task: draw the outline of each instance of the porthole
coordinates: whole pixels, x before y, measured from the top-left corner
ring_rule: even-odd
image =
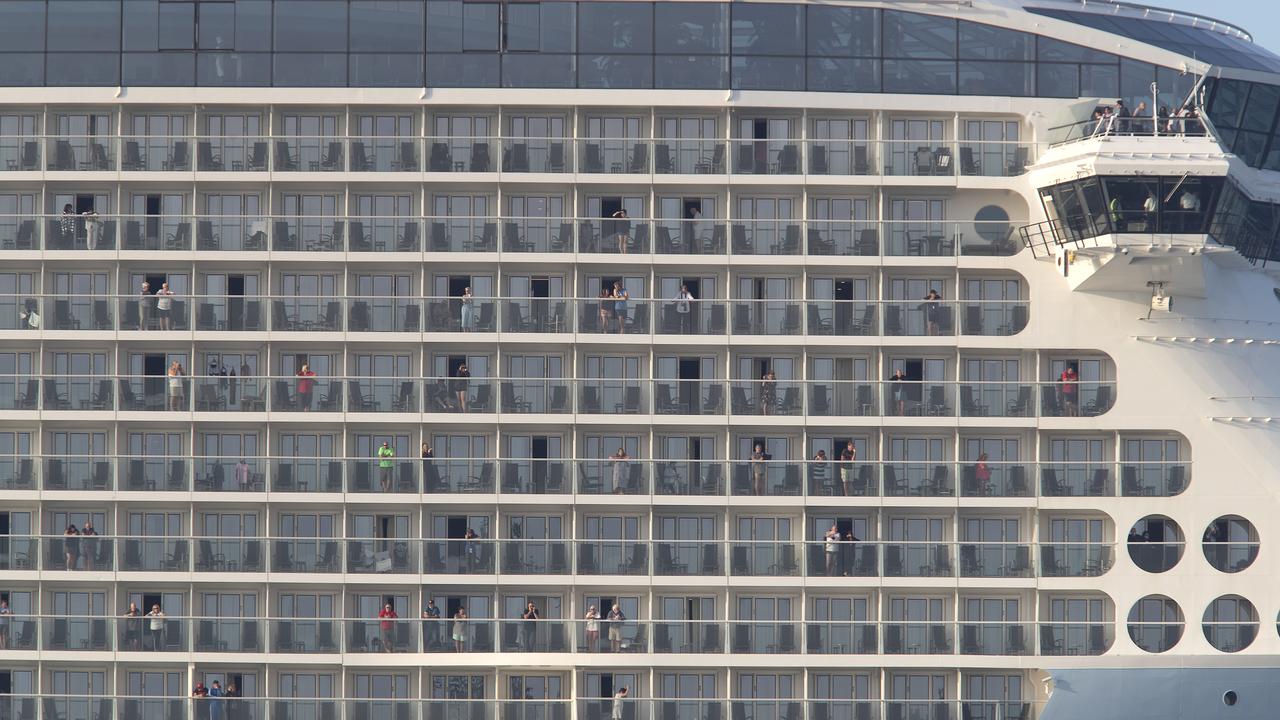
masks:
[[[1236,652],[1247,648],[1255,639],[1258,629],[1258,618],[1256,610],[1250,601],[1238,595],[1224,595],[1211,602],[1204,612],[1202,626],[1206,640],[1215,648],[1223,652]]]
[[[1234,691],[1226,691],[1223,696],[1223,703],[1227,706],[1234,706],[1238,699],[1237,693]]]
[[[985,205],[977,211],[974,218],[976,231],[978,235],[988,242],[1001,242],[1009,235],[1009,213],[1003,208],[996,205]]]
[[[1127,540],[1128,552],[1135,565],[1148,572],[1155,573],[1165,572],[1177,565],[1183,554],[1185,543],[1181,529],[1172,519],[1161,515],[1153,515],[1142,518],[1130,529]]]
[[[1217,518],[1205,528],[1202,540],[1202,547],[1205,558],[1212,567],[1226,573],[1236,573],[1250,567],[1256,559],[1260,548],[1257,531],[1250,521],[1236,515],[1228,515]]]
[[[1161,653],[1173,648],[1181,639],[1184,631],[1184,619],[1180,608],[1174,600],[1162,595],[1149,595],[1138,600],[1130,610],[1128,621],[1128,632],[1135,645],[1148,652]]]

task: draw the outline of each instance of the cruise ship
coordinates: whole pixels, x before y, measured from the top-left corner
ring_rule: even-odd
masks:
[[[1109,0],[540,1],[490,0],[4,0],[0,19],[0,720],[1016,720],[1273,718],[1280,703],[1280,585],[1266,554],[1280,527],[1275,468],[1280,457],[1280,57],[1256,45],[1246,29],[1208,17]]]

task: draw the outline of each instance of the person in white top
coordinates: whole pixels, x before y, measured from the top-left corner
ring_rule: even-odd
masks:
[[[680,324],[679,331],[682,334],[691,334],[692,330],[692,315],[693,303],[696,299],[685,284],[682,284],[677,296],[675,305]]]
[[[153,605],[152,610],[146,614],[149,619],[149,630],[152,637],[152,646],[154,650],[158,651],[163,649],[163,636],[165,628],[165,614],[158,603]]]
[[[95,250],[101,238],[102,232],[102,224],[98,214],[95,209],[90,209],[82,213],[85,219],[87,249],[91,251]]]
[[[168,283],[164,282],[156,293],[156,309],[160,327],[161,330],[172,330],[171,311],[174,293],[169,287]]]
[[[623,686],[614,695],[611,711],[611,720],[623,720],[624,712],[624,702],[629,693],[628,687]]]
[[[833,525],[824,535],[823,542],[823,547],[827,577],[835,577],[837,574],[837,568],[840,534],[836,526]]]
[[[1182,192],[1179,201],[1181,220],[1181,231],[1187,233],[1200,232],[1200,202],[1198,196],[1194,191],[1187,190]]]

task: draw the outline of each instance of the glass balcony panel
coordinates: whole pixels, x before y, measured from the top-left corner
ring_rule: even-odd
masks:
[[[797,543],[785,542],[739,541],[730,543],[730,573],[737,576],[774,577],[794,577],[801,575],[798,557],[799,547]]]
[[[150,136],[123,136],[120,140],[122,148],[120,163],[121,171],[191,171],[193,162],[191,138],[182,137]]]
[[[583,575],[647,575],[649,570],[648,555],[648,543],[636,541],[618,540],[578,540],[577,544],[576,573]]]
[[[568,475],[569,461],[556,459],[547,460],[539,459],[510,459],[501,462],[502,481],[500,492],[515,494],[562,494],[571,492],[571,484]]]
[[[350,139],[350,171],[355,172],[417,172],[421,171],[419,141],[412,138],[364,136]]]
[[[883,143],[883,151],[885,155],[884,174],[894,176],[951,176],[955,174],[955,166],[951,146],[946,143],[924,140],[890,140]]]
[[[48,301],[42,303],[41,299],[30,297],[10,295],[2,295],[0,299],[0,329],[9,330],[35,330],[43,325],[44,307],[52,308]]]
[[[631,459],[620,460],[604,459],[602,460],[577,460],[576,465],[578,473],[577,490],[579,494],[597,495],[606,494],[629,495],[647,495],[650,491],[649,479],[650,463]]]
[[[1041,417],[1092,417],[1101,415],[1111,409],[1116,391],[1115,383],[1085,382],[1066,383],[1055,382],[1041,384]]]
[[[875,543],[868,542],[840,540],[831,542],[826,541],[806,542],[807,566],[807,574],[812,577],[875,577],[879,574],[878,547]]]
[[[729,383],[731,413],[737,415],[774,415],[795,416],[803,414],[802,392],[805,384],[799,381],[779,380],[734,380]]]
[[[115,459],[124,475],[120,480],[120,487],[123,491],[140,492],[160,491],[181,492],[191,491],[191,478],[187,477],[191,467],[185,457],[158,457],[142,455]]]
[[[574,171],[572,141],[564,138],[506,138],[501,141],[502,145],[502,171],[509,173],[566,173]]]
[[[1012,141],[961,141],[958,146],[959,152],[959,171],[962,176],[1012,177],[1023,174],[1032,160],[1030,156],[1032,148],[1029,144]]]
[[[1224,652],[1235,652],[1252,644],[1258,633],[1258,624],[1252,623],[1205,622],[1202,627],[1207,641],[1216,648]]]
[[[360,300],[349,300],[348,305],[348,331],[353,332],[420,332],[421,302],[414,298],[379,296],[368,296]]]
[[[647,140],[635,139],[589,138],[578,141],[580,153],[578,171],[582,173],[611,174],[646,174],[650,172],[650,144]]]
[[[607,610],[598,621],[574,621],[569,629],[574,635],[575,650],[579,652],[596,653],[642,653],[650,651],[648,637],[649,623],[634,620],[610,621],[606,619]]]
[[[190,572],[190,545],[187,539],[155,537],[130,537],[117,539],[115,543],[120,552],[119,569],[124,572]]]
[[[954,652],[952,624],[947,622],[886,622],[882,624],[883,640],[883,653],[888,654],[950,654]]]
[[[1032,401],[1034,389],[1033,385],[1013,382],[958,383],[961,417],[1032,417],[1034,412]]]
[[[504,252],[533,253],[570,253],[575,249],[574,222],[572,218],[524,217],[508,217],[502,219],[502,248]]]
[[[45,457],[42,477],[44,490],[63,490],[82,491],[91,490],[104,491],[114,489],[115,459],[99,456],[62,456],[62,457]]]
[[[726,145],[724,141],[709,139],[661,139],[654,142],[654,172],[660,174],[724,174],[726,170]]]
[[[113,171],[117,169],[117,144],[113,138],[98,136],[61,136],[54,138],[46,138],[45,157],[47,161],[47,171]]]
[[[269,138],[258,136],[227,135],[229,136],[201,137],[196,140],[197,169],[202,172],[266,172],[269,165]]]
[[[1202,545],[1205,557],[1214,568],[1226,572],[1239,572],[1251,566],[1258,556],[1260,548],[1260,543],[1254,542],[1226,542],[1204,541]]]
[[[203,296],[194,300],[196,329],[203,331],[262,331],[267,329],[266,320],[264,316],[266,301],[235,296],[224,297],[212,296]],[[143,330],[154,324],[150,317],[140,314],[136,301],[125,301],[125,307],[122,316],[121,328],[128,330]]]
[[[400,378],[362,378],[347,380],[349,392],[347,412],[385,412],[416,413],[420,412],[419,389],[419,381]]]
[[[880,225],[874,222],[855,220],[808,220],[806,233],[807,253],[812,256],[860,256],[871,257],[880,255]]]
[[[427,171],[432,172],[493,172],[498,169],[494,161],[498,156],[499,143],[494,138],[456,136],[458,137],[438,137],[428,138],[426,144],[428,156]]]
[[[110,330],[114,328],[111,311],[111,303],[109,299],[80,295],[71,295],[52,298],[52,317],[42,316],[42,326],[47,330]]]
[[[570,648],[570,623],[560,620],[543,619],[535,621],[515,620],[502,620],[498,622],[500,640],[499,645],[499,652],[536,652],[540,653],[557,652],[568,652]]]
[[[669,219],[661,219],[653,221],[654,252],[661,254],[690,255],[723,255],[726,251],[726,224],[718,221],[704,221],[700,217],[681,220]]]
[[[986,542],[982,543],[963,543],[959,547],[961,577],[1031,577],[1033,573],[1031,563],[1031,546],[1027,544]]]
[[[1016,234],[1016,229],[1009,221],[975,221],[955,224],[958,245],[960,254],[966,256],[994,256],[1005,257],[1014,255],[1022,249],[1022,243]],[[1016,321],[1021,319],[1024,326],[1026,318],[1025,314],[1020,317],[1008,318],[1014,321],[1004,323],[1010,328],[1016,328],[1005,334],[1013,334],[1021,329]]]
[[[1126,497],[1165,497],[1176,496],[1186,489],[1188,483],[1189,469],[1188,464],[1175,462],[1158,462],[1125,462],[1120,465],[1122,495]]]
[[[421,565],[418,555],[420,543],[414,539],[350,539],[346,540],[347,554],[346,572],[360,574],[417,574]]]
[[[947,700],[887,700],[883,702],[885,718],[890,718],[910,720],[954,720],[958,717],[954,702]]]
[[[342,492],[344,480],[344,465],[342,459],[332,458],[316,458],[294,457],[292,458],[276,458],[271,460],[271,491],[276,492],[324,492],[333,493]]]
[[[807,317],[806,334],[813,336],[855,337],[860,336],[870,336],[879,334],[878,315],[878,305],[872,302],[829,300],[806,302],[806,313]]]
[[[342,302],[328,298],[293,297],[272,300],[271,330],[278,331],[315,332],[338,332],[343,330]]]
[[[719,301],[707,300],[680,301],[676,299],[651,302],[656,313],[654,332],[661,334],[686,335],[724,335],[727,330],[727,304]]]
[[[750,301],[736,300],[731,302],[732,308],[732,320],[731,335],[799,336],[803,334],[802,314],[804,303],[798,301],[778,300],[768,300]]]
[[[265,540],[253,538],[229,538],[208,537],[195,539],[195,572],[261,572],[265,570]]]
[[[882,470],[883,474],[884,492],[886,496],[947,497],[956,495],[949,463],[904,463],[894,462],[884,464]]]
[[[276,172],[338,172],[346,170],[344,146],[345,140],[339,137],[290,137],[274,139],[275,149],[272,170]]]
[[[961,481],[961,494],[966,497],[1031,497],[1032,491],[1029,479],[1034,472],[1034,466],[1030,464],[1002,462],[990,462],[984,461],[980,463],[962,463],[957,466]]]
[[[424,572],[431,574],[494,574],[495,541],[479,539],[433,539],[424,541]]]
[[[216,376],[194,376],[184,380],[193,393],[194,408],[195,412],[260,412],[266,409],[264,390],[268,382],[267,378]]]
[[[731,142],[734,161],[734,173],[741,174],[795,175],[802,172],[800,144],[798,140],[735,140]]]
[[[344,651],[348,653],[410,653],[419,651],[420,632],[417,620],[402,618],[396,619],[384,618],[374,619],[350,619],[342,621],[346,628]]]
[[[880,714],[880,702],[871,700],[809,700],[808,705],[808,710],[810,717],[827,717],[842,720],[879,720]],[[916,717],[909,720],[918,720]]]
[[[884,546],[884,576],[889,577],[950,577],[954,575],[954,567],[951,547],[948,543],[928,542],[886,542]]]
[[[503,540],[498,542],[501,559],[501,571],[505,574],[541,575],[562,575],[570,573],[569,556],[570,540]]]
[[[290,618],[288,619],[274,619],[270,621],[272,636],[271,652],[304,654],[323,653],[338,653],[339,621],[330,619]]]
[[[195,627],[194,648],[195,652],[248,652],[257,653],[264,651],[263,637],[265,622],[257,619],[237,618],[200,618],[193,620]]]
[[[40,482],[40,467],[33,458],[24,456],[0,456],[0,490],[34,490]]]
[[[12,221],[13,249],[32,249],[43,246],[46,250],[107,251],[115,250],[122,242],[125,249],[190,249],[189,223],[182,217],[154,216],[143,218],[126,218],[85,212],[76,215],[60,214],[37,219]],[[42,243],[39,235],[42,229],[44,234]]]
[[[424,492],[429,493],[492,493],[496,491],[495,479],[497,463],[491,460],[438,458],[424,463]]]
[[[195,490],[199,492],[262,492],[265,488],[265,473],[268,463],[268,459],[256,457],[193,457]],[[179,479],[186,480],[186,460],[171,460],[165,482],[170,490],[189,488],[186,486],[179,488],[175,485]]]
[[[657,540],[652,543],[655,555],[654,575],[682,575],[715,576],[724,574],[723,553],[722,545],[718,542],[676,541],[667,541]]]
[[[653,652],[687,654],[724,653],[724,623],[708,621],[660,620],[651,622],[653,629]]]
[[[738,220],[731,225],[731,253],[735,255],[778,255],[793,256],[801,254],[801,222],[793,220]]]
[[[439,620],[426,620],[422,621],[423,647],[425,652],[452,652],[456,653],[471,652],[493,652],[495,647],[496,622],[489,620],[462,620],[455,618],[443,618]]]
[[[25,172],[29,171],[34,172],[41,169],[41,142],[29,136],[9,136],[0,137],[0,161],[6,171],[13,172],[18,171]]]
[[[723,479],[724,465],[716,461],[672,460],[655,462],[654,473],[655,492],[659,495],[679,495],[710,496],[723,495],[725,491]]]
[[[1029,653],[1028,640],[1031,636],[1031,625],[1022,623],[979,622],[981,623],[963,623],[959,624],[960,642],[959,653],[969,655],[1024,655]]]
[[[1107,497],[1115,494],[1111,463],[1103,462],[1042,462],[1040,466],[1042,495],[1061,497]]]
[[[645,392],[647,381],[636,379],[618,379],[596,378],[575,381],[578,387],[578,412],[582,414],[635,415],[647,414],[651,409]]]
[[[879,496],[879,467],[876,463],[828,461],[810,461],[805,464],[809,484],[808,495],[817,497],[832,496]]]
[[[501,331],[520,333],[557,333],[568,332],[572,327],[571,309],[573,305],[572,300],[541,298],[521,298],[501,300],[502,312]]]
[[[436,217],[427,219],[426,229],[429,231],[427,252],[497,252],[498,223],[489,218],[461,217]],[[571,240],[571,236],[564,241]]]
[[[653,228],[648,220],[629,218],[604,218],[582,220],[578,222],[578,252],[583,253],[624,254],[646,254],[651,252],[650,239]]]
[[[645,335],[651,333],[650,315],[653,302],[633,299],[625,301],[618,301],[607,299],[597,299],[579,300],[574,303],[578,321],[578,331],[584,333],[594,333],[628,335]]]
[[[842,621],[807,621],[806,626],[806,652],[810,654],[874,654],[878,652],[877,624]]]
[[[469,306],[464,306],[460,298],[431,298],[426,301],[427,324],[425,329],[429,332],[495,332],[497,327],[498,300],[491,298],[474,298]]]
[[[43,631],[42,649],[55,651],[82,650],[107,651],[112,649],[112,636],[108,628],[110,618],[100,617],[56,617],[48,616],[40,619]]]
[[[125,250],[145,250],[188,251],[192,249],[192,218],[187,216],[158,215],[160,216],[132,216],[119,218],[118,225],[121,247]],[[114,247],[114,234],[117,230],[115,220],[102,221],[102,229],[96,243],[98,247],[108,249]],[[91,244],[86,240],[86,245]]]
[[[1040,565],[1039,574],[1044,577],[1093,577],[1103,574],[1109,570],[1113,562],[1113,549],[1110,544],[1096,543],[1067,543],[1059,542],[1049,543],[1041,542],[1039,547],[1040,553]]]
[[[115,699],[91,696],[77,696],[61,695],[38,698],[44,718],[56,719],[65,718],[111,718],[115,707]],[[16,698],[9,703],[0,704],[0,715],[15,720],[36,720],[35,707],[37,698],[27,698],[31,705],[29,714],[21,707],[21,700]]]
[[[792,622],[763,622],[754,621],[750,622],[729,622],[730,644],[729,651],[736,654],[788,654],[800,652],[799,635],[800,623]]]
[[[368,459],[347,459],[345,473],[348,480],[347,493],[418,493],[418,472],[421,464],[419,460],[404,458],[372,458]]]
[[[1039,625],[1041,648],[1041,655],[1085,655],[1094,656],[1104,654],[1110,647],[1114,638],[1114,626],[1110,623],[1077,623],[1043,622]]]
[[[810,416],[842,417],[869,416],[878,414],[877,393],[876,383],[849,381],[828,381],[807,381],[809,404],[807,410]]]
[[[88,571],[110,571],[114,569],[114,551],[118,544],[116,539],[101,536],[46,536],[39,545],[44,552],[43,569],[47,570]],[[34,561],[35,555],[22,557],[23,547],[19,544],[14,546],[13,553],[14,561],[19,563]],[[34,543],[30,549],[35,550]]]
[[[470,378],[450,377],[448,378],[428,378],[424,379],[425,411],[429,413],[446,413],[469,412],[491,413],[497,410],[496,398],[498,381],[488,378]]]
[[[875,144],[867,140],[851,139],[822,139],[808,141],[807,150],[809,155],[808,174],[842,176],[875,174],[876,166]]]
[[[300,573],[313,572],[336,573],[342,570],[342,540],[330,538],[288,538],[272,540],[271,571]]]
[[[883,315],[883,334],[887,336],[908,337],[951,336],[955,334],[955,329],[953,317],[956,303],[941,301],[914,301],[894,301],[881,303],[881,311]]]
[[[711,380],[673,380],[653,380],[655,406],[654,411],[658,414],[693,415],[723,415],[724,411],[723,397],[724,387],[722,382]]]
[[[0,538],[0,570],[35,570],[39,565],[39,548],[40,538],[11,536]]]
[[[736,496],[798,496],[802,494],[801,471],[798,463],[787,461],[766,461],[733,462],[731,466],[732,478],[732,494]]]

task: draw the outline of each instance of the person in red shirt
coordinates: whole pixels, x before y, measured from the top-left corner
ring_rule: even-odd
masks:
[[[296,374],[298,379],[297,383],[298,403],[302,411],[309,411],[311,407],[312,397],[315,381],[316,373],[309,368],[309,364],[303,364],[301,368]]]
[[[1068,365],[1060,375],[1060,392],[1064,415],[1069,416],[1074,416],[1078,414],[1077,392],[1078,384],[1078,377],[1074,366]]]
[[[391,652],[392,650],[396,620],[398,616],[391,603],[386,603],[378,615],[380,622],[380,632],[383,652]]]

